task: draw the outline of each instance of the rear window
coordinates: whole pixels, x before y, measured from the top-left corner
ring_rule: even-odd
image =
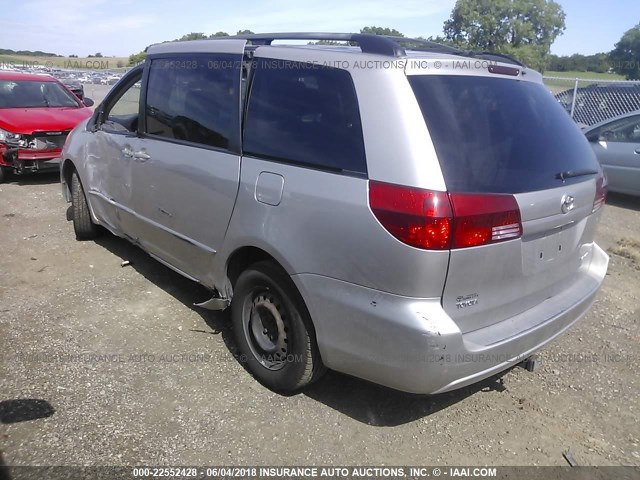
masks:
[[[564,182],[555,176],[561,172],[599,170],[599,165],[586,139],[561,106],[542,85],[509,79],[462,76],[421,75],[408,78],[418,101],[437,152],[447,187],[451,191],[464,192],[517,193],[542,190],[562,186]],[[586,177],[567,178],[566,183],[584,181]]]
[[[338,172],[366,173],[366,164],[359,110],[354,86],[350,74],[344,70],[319,65],[277,60],[258,59],[250,94],[245,125],[243,150],[245,154]]]

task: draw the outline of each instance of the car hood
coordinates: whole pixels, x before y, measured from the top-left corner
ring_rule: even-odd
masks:
[[[0,128],[19,134],[30,134],[39,131],[56,131],[71,130],[81,121],[92,115],[92,111],[87,108],[74,108],[63,107],[59,108],[20,108],[0,109]]]

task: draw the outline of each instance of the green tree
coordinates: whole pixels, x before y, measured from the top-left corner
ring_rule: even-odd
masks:
[[[573,71],[586,72],[606,73],[610,70],[611,61],[608,53],[597,53],[592,55],[586,56],[579,54],[574,54],[570,56],[547,55],[547,66],[549,70],[561,72]]]
[[[129,56],[129,61],[128,66],[132,66],[136,65],[144,60],[147,54],[143,51],[136,54],[133,54]]]
[[[245,35],[254,34],[254,32],[250,30],[246,29],[247,30],[239,30],[236,35]]]
[[[446,38],[438,35],[436,36],[430,35],[432,36],[427,37],[425,40],[441,44],[450,45],[452,44],[452,42]],[[424,39],[423,37],[419,36],[415,38],[419,39]]]
[[[444,24],[445,39],[462,48],[491,51],[509,54],[521,59],[534,68],[543,69],[545,65],[545,58],[548,54],[552,43],[565,29],[565,14],[561,6],[553,0],[458,0],[449,19]]]
[[[379,35],[396,36],[403,37],[404,35],[400,32],[395,29],[381,27],[371,26],[366,26],[360,30],[360,33],[365,34],[374,34]]]
[[[615,72],[623,75],[629,80],[635,80],[640,79],[640,23],[624,33],[620,41],[616,44],[614,49],[610,54],[612,65]]]
[[[200,40],[209,38],[203,33],[201,32],[191,32],[191,33],[183,35],[183,36],[175,40],[178,41],[185,41]]]
[[[228,33],[219,31],[209,36],[209,38],[224,37],[229,36],[229,34]]]
[[[103,56],[103,54],[99,52],[95,54],[94,57],[98,58],[102,58]]]

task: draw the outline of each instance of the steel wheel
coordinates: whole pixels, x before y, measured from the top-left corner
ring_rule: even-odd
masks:
[[[252,296],[247,296],[245,300],[245,307],[243,313],[243,328],[251,351],[256,359],[266,368],[270,370],[279,370],[284,367],[288,352],[288,340],[287,336],[289,328],[286,323],[284,310],[281,299],[273,292],[257,290]]]
[[[282,391],[292,391],[303,387],[319,377],[324,371],[315,340],[315,335],[309,314],[295,286],[286,272],[272,262],[259,262],[241,273],[234,287],[234,294],[232,302],[232,314],[233,326],[240,357],[245,367],[262,383],[272,389]]]

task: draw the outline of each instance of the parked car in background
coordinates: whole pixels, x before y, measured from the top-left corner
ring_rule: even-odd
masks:
[[[84,99],[84,86],[79,80],[71,79],[61,82],[77,97],[81,100]]]
[[[640,195],[640,110],[600,123],[583,130],[607,176],[610,191],[633,195]]]
[[[573,108],[573,119],[579,124],[590,126],[620,115],[640,109],[640,83],[630,83],[619,82],[604,84],[594,84],[578,88],[576,92],[575,106],[573,102],[574,89],[569,89],[554,95],[556,98],[569,114]]]
[[[114,85],[120,80],[121,76],[117,75],[109,74],[110,75],[103,76],[101,79],[101,84],[106,85]]]
[[[92,112],[87,106],[93,105],[93,101],[86,97],[83,103],[60,82],[51,76],[11,72],[0,72],[0,182],[4,180],[6,174],[10,172],[19,173],[32,172],[58,168],[60,152],[69,132],[80,122],[91,116]]]
[[[80,80],[75,78],[69,77],[57,77],[59,81],[73,93],[82,101],[84,97],[84,89],[83,85]]]
[[[95,238],[99,225],[139,245],[159,261],[211,290],[213,298],[199,305],[214,310],[229,308],[241,360],[257,380],[277,391],[297,390],[319,377],[327,367],[397,389],[417,393],[438,393],[469,385],[521,362],[572,326],[588,310],[605,277],[609,257],[593,240],[606,193],[603,173],[583,134],[543,86],[541,75],[510,58],[463,51],[429,42],[373,34],[252,34],[215,40],[166,43],[148,47],[145,63],[130,70],[109,93],[91,118],[76,126],[64,148],[61,178],[64,195],[72,204],[74,230],[78,239]],[[270,45],[273,41],[322,40],[353,42],[359,46]],[[375,68],[401,61],[404,68]]]

